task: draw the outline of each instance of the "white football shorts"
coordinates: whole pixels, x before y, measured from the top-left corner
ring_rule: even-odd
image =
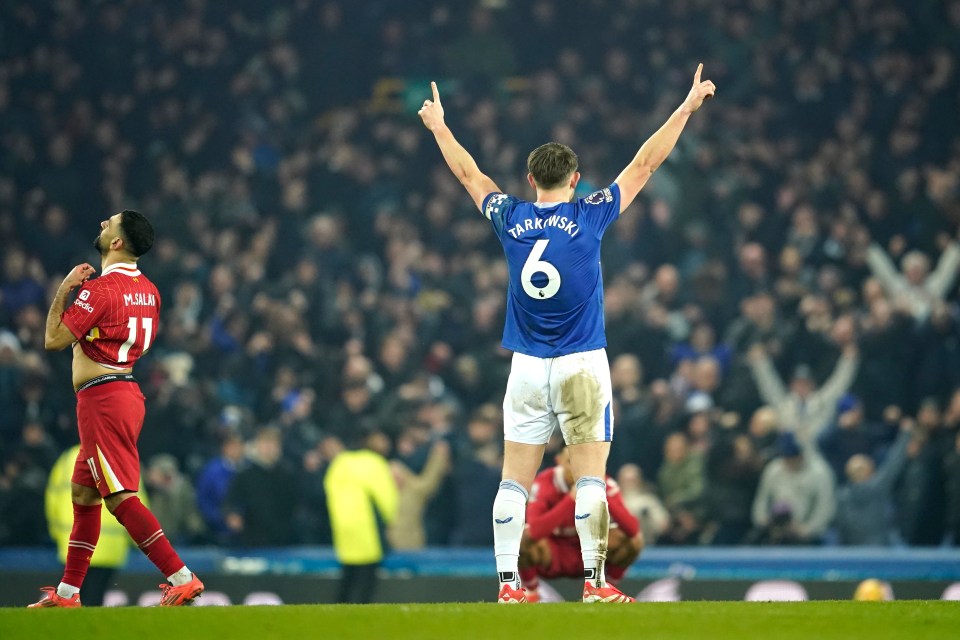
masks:
[[[555,428],[559,426],[565,442],[571,444],[611,441],[613,432],[612,393],[609,366],[605,348],[552,358],[542,358],[514,353],[503,406],[505,440],[529,444],[547,444]]]

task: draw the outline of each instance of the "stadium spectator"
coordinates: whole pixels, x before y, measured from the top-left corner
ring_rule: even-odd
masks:
[[[946,295],[951,289],[960,271],[960,244],[956,241],[948,240],[943,243],[942,254],[935,270],[930,272],[930,260],[923,252],[916,250],[905,253],[901,259],[902,273],[898,271],[886,251],[876,243],[871,244],[867,253],[867,261],[874,275],[879,281],[896,306],[908,310],[915,319],[923,321],[929,317],[934,302],[943,301]]]
[[[705,486],[704,462],[702,453],[691,450],[689,439],[682,432],[676,432],[667,437],[664,446],[664,462],[658,472],[657,479],[658,489],[671,518],[671,525],[661,538],[662,544],[689,544],[694,542],[703,524],[703,497]]]
[[[46,278],[39,260],[31,260],[26,252],[15,247],[6,253],[3,264],[3,278],[0,282],[0,308],[6,316],[15,316],[22,310],[28,307],[36,305],[42,306],[45,292],[43,283]]]
[[[645,479],[639,466],[634,464],[625,464],[619,467],[617,480],[625,506],[641,524],[644,540],[644,546],[650,546],[655,544],[659,536],[667,530],[670,524],[670,514],[662,503],[655,490]]]
[[[914,325],[912,316],[894,307],[882,293],[869,293],[869,284],[876,280],[867,280],[864,284],[864,302],[868,311],[861,317],[860,326],[861,365],[855,386],[866,415],[874,419],[890,406],[911,407],[914,399],[911,387],[917,383],[909,372],[911,367]]]
[[[754,528],[749,537],[751,542],[763,544],[814,544],[820,541],[828,528],[836,508],[833,477],[829,467],[815,452],[803,449],[792,432],[785,432],[780,435],[778,441],[778,456],[769,462],[762,472],[757,492],[752,505],[752,521]]]
[[[424,518],[427,503],[432,499],[449,470],[451,456],[449,443],[442,439],[429,443],[429,450],[421,471],[417,473],[412,470],[400,459],[391,460],[390,465],[398,491],[398,504],[396,517],[387,529],[386,535],[391,548],[398,550],[414,550],[424,548],[427,539]],[[409,457],[415,452],[409,449],[418,446],[409,441],[417,436],[409,432],[400,435],[397,445],[398,452]]]
[[[681,429],[684,415],[682,411],[683,406],[679,398],[672,394],[666,381],[658,380],[651,384],[649,392],[649,411],[641,420],[633,459],[644,469],[649,469],[652,478],[657,476],[664,460],[664,445],[670,434]]]
[[[649,311],[664,314],[665,327],[672,342],[678,342],[686,340],[690,335],[689,319],[684,315],[683,305],[684,301],[681,295],[679,271],[671,264],[666,264],[661,266],[654,272],[653,277],[641,291],[639,302],[641,306]]]
[[[844,395],[837,401],[836,412],[836,419],[831,426],[824,430],[817,439],[817,448],[830,467],[839,483],[843,483],[842,479],[850,476],[845,470],[851,457],[858,454],[866,455],[875,463],[879,460],[895,436],[897,427],[901,417],[900,408],[890,405],[884,413],[883,423],[866,422],[863,405],[858,397],[849,393]]]
[[[751,529],[751,509],[764,461],[755,449],[753,440],[738,429],[738,423],[734,416],[727,416],[720,421],[722,426],[706,454],[705,463],[705,489],[704,493],[706,534],[712,545],[736,545],[742,543]]]
[[[809,365],[801,364],[796,367],[792,375],[789,388],[785,387],[766,349],[758,344],[751,348],[749,356],[752,371],[763,400],[777,410],[779,430],[795,434],[799,443],[806,448],[812,449],[820,432],[827,426],[834,416],[838,400],[849,388],[853,382],[859,363],[856,344],[847,343],[830,377],[818,388]]]
[[[934,398],[943,403],[956,388],[960,387],[960,319],[955,304],[953,311],[941,303],[935,303],[928,322],[920,327],[914,343],[915,373],[912,399]]]
[[[837,494],[837,508],[834,521],[838,543],[844,545],[860,545],[885,546],[894,544],[896,531],[892,516],[892,491],[906,459],[906,449],[912,437],[908,430],[903,429],[878,468],[872,457],[861,452],[850,457],[845,466],[845,472],[848,482],[839,488]]]
[[[189,544],[202,540],[207,531],[197,506],[196,493],[192,483],[180,470],[176,459],[167,454],[160,454],[150,459],[147,465],[145,483],[151,504],[151,509],[164,524],[164,531],[167,537],[178,544]]]
[[[502,457],[502,440],[500,436],[502,420],[501,413],[493,404],[480,406],[469,418],[465,430],[459,442],[455,444],[451,478],[453,484],[456,515],[450,541],[454,546],[489,546],[494,542],[488,514],[474,507],[479,504],[492,504],[496,495]]]
[[[616,427],[618,440],[616,446],[611,448],[609,463],[611,469],[617,469],[626,464],[635,464],[638,457],[651,448],[662,451],[662,440],[665,435],[647,427],[652,407],[652,400],[650,392],[643,384],[644,371],[640,359],[633,353],[623,353],[611,361],[611,379],[614,411],[617,417]]]
[[[717,344],[715,331],[710,323],[702,320],[693,327],[689,341],[677,344],[672,348],[671,356],[674,366],[680,362],[687,360],[696,361],[705,356],[711,356],[719,366],[721,374],[729,369],[731,364],[732,352],[728,346],[721,344]]]
[[[735,299],[743,299],[751,296],[769,291],[771,287],[770,276],[767,262],[766,249],[759,243],[752,242],[744,245],[738,253],[738,268],[731,284]]]
[[[942,417],[939,402],[933,398],[927,398],[922,401],[915,420],[916,424],[906,450],[906,461],[894,492],[899,532],[903,540],[909,545],[924,546],[937,546],[942,542],[945,526],[946,489],[943,476],[943,457],[952,443],[946,431],[942,428]]]
[[[299,499],[298,493],[290,488],[296,486],[297,477],[283,460],[282,435],[277,427],[265,427],[260,429],[254,441],[248,464],[238,471],[228,491],[225,503],[226,523],[233,534],[235,542],[244,547],[291,545],[296,539],[294,516]]]
[[[219,456],[208,461],[197,475],[196,486],[196,501],[198,510],[213,541],[220,543],[227,543],[231,531],[226,522],[225,505],[231,484],[244,461],[244,441],[237,433],[228,433],[224,437]]]
[[[944,472],[946,480],[947,506],[947,531],[951,538],[953,546],[960,546],[960,432],[954,432],[955,438],[953,450],[948,453],[944,461]]]
[[[688,397],[685,404],[686,411],[684,432],[688,438],[688,445],[691,451],[702,457],[704,457],[712,442],[715,428],[716,409],[713,401],[709,395],[698,390]]]
[[[0,402],[5,409],[0,415],[0,441],[5,449],[11,446],[17,432],[22,427],[23,419],[23,413],[20,406],[19,390],[22,376],[21,360],[23,352],[20,343],[15,334],[5,329],[0,331]]]
[[[17,546],[28,546],[47,539],[43,497],[48,473],[56,458],[56,451],[40,424],[29,423],[24,427],[20,441],[13,445],[12,452],[5,452],[0,470],[0,515],[2,519],[0,526],[0,539],[4,545]]]
[[[302,496],[296,516],[298,532],[297,539],[299,543],[331,545],[333,540],[328,501],[324,481],[330,464],[345,448],[343,442],[338,438],[329,435],[322,438],[318,445],[304,454],[301,462],[302,470]]]

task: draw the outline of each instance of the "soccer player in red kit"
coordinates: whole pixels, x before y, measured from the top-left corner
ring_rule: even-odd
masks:
[[[526,522],[519,559],[520,576],[527,602],[539,602],[539,578],[581,578],[584,570],[580,544],[575,522],[575,497],[576,487],[567,449],[563,448],[556,456],[557,466],[544,470],[536,476],[526,511]],[[639,557],[643,547],[643,540],[639,522],[628,510],[615,480],[606,477],[606,492],[611,524],[608,539],[606,574],[611,582],[619,581],[633,562]],[[623,602],[633,601],[617,591],[609,596]]]
[[[55,296],[46,320],[45,349],[55,352],[73,344],[72,380],[76,393],[80,450],[71,480],[74,519],[63,577],[58,587],[43,587],[44,596],[30,607],[80,607],[79,593],[100,533],[101,502],[127,530],[134,542],[168,579],[162,586],[160,606],[178,606],[190,603],[203,592],[203,584],[183,563],[165,536],[156,518],[137,498],[140,469],[137,441],[145,413],[144,398],[132,374],[133,365],[151,346],[159,325],[160,298],[156,288],[140,271],[136,261],[153,246],[154,232],[148,220],[137,211],[125,210],[103,221],[94,245],[101,255],[101,276],[90,280],[96,269],[87,263],[76,266],[64,279]],[[66,307],[69,294],[79,286],[74,302]]]

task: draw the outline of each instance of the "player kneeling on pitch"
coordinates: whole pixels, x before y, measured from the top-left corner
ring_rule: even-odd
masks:
[[[584,571],[581,549],[575,521],[576,485],[570,464],[568,448],[564,448],[556,456],[557,465],[537,474],[527,507],[526,522],[520,550],[519,571],[527,602],[540,602],[539,578],[580,578]],[[608,476],[606,480],[606,490],[610,519],[606,567],[606,575],[609,582],[617,583],[640,555],[644,543],[639,521],[626,507],[616,481]]]

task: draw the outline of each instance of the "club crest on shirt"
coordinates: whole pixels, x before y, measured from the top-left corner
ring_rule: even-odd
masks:
[[[607,202],[612,202],[613,198],[612,192],[609,188],[605,188],[590,194],[584,200],[585,204],[598,205]]]

